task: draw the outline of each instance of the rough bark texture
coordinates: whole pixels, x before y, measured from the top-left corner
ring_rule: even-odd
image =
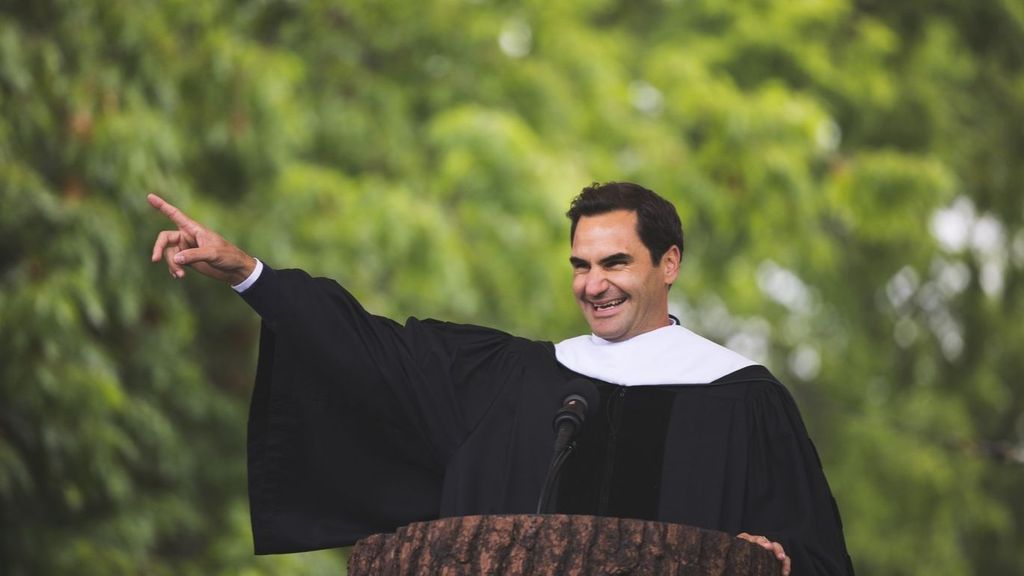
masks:
[[[546,575],[559,576],[666,575],[695,576],[728,575],[774,576],[780,573],[779,564],[769,551],[724,533],[680,525],[638,520],[584,516],[550,515],[499,515],[449,518],[402,527],[392,534],[377,534],[359,541],[349,557],[349,576],[393,576]]]

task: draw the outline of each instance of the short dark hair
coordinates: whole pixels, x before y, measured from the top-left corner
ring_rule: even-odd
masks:
[[[594,182],[573,199],[566,215],[571,221],[570,244],[574,241],[575,230],[581,217],[599,215],[618,210],[631,211],[637,213],[637,233],[643,243],[649,250],[653,264],[657,265],[664,254],[673,245],[678,246],[681,255],[684,247],[684,236],[680,220],[674,205],[654,192],[639,185],[627,182],[610,182],[602,184]]]

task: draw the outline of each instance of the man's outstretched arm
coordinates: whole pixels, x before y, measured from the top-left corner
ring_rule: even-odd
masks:
[[[178,209],[155,194],[148,194],[147,201],[171,220],[178,229],[161,231],[154,244],[151,259],[155,263],[162,259],[167,263],[170,274],[175,278],[183,278],[185,274],[185,267],[189,267],[206,276],[235,285],[239,284],[246,280],[255,269],[257,263],[255,259],[216,233],[197,223]]]

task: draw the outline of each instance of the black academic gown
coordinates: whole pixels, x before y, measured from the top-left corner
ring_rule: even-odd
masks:
[[[249,421],[249,492],[256,553],[297,552],[348,545],[365,536],[416,521],[460,515],[533,513],[553,450],[552,418],[578,375],[556,362],[552,343],[532,341],[483,327],[410,319],[404,325],[367,313],[349,293],[329,279],[313,278],[300,271],[265,268],[259,280],[242,294],[263,320],[258,368]],[[680,523],[732,533],[747,532],[780,541],[792,559],[794,575],[852,573],[837,511],[817,457],[790,394],[763,367],[753,366],[704,385],[622,387],[592,380],[600,392],[600,408],[585,424],[576,452],[567,462],[558,493],[558,512],[618,516]]]

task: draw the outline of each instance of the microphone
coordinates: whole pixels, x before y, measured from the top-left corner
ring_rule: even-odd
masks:
[[[553,422],[553,427],[556,433],[556,438],[554,448],[556,454],[567,447],[568,443],[579,433],[585,420],[589,404],[586,398],[578,394],[569,394],[563,401],[562,406],[555,415]]]
[[[576,446],[574,439],[582,428],[588,412],[596,412],[599,399],[595,386],[590,382],[582,378],[575,378],[568,383],[567,388],[573,392],[565,396],[560,408],[553,419],[553,426],[556,433],[553,455],[537,506],[537,514],[554,512],[559,477],[562,466]]]

